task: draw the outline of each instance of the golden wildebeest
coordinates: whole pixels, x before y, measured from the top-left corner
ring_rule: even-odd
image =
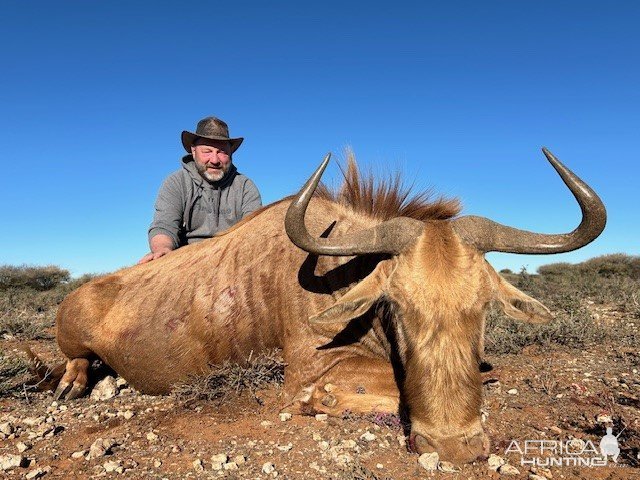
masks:
[[[408,201],[395,182],[376,189],[371,179],[363,182],[354,164],[350,163],[342,189],[334,194],[317,185],[330,157],[326,158],[297,196],[271,204],[214,238],[179,249],[159,260],[125,269],[87,283],[69,295],[61,305],[57,317],[57,342],[68,359],[56,391],[56,398],[75,398],[85,391],[90,360],[100,358],[140,391],[153,394],[167,393],[174,384],[226,360],[241,362],[251,353],[282,347],[285,362],[284,409],[293,412],[397,412],[401,403],[411,420],[411,439],[419,453],[437,451],[441,458],[457,462],[471,461],[488,452],[488,442],[481,423],[481,380],[478,366],[482,355],[485,311],[495,301],[507,315],[526,322],[548,322],[552,316],[546,307],[507,283],[483,258],[487,251],[548,254],[575,250],[594,240],[604,228],[607,213],[596,193],[548,152],[542,150],[582,207],[583,220],[572,233],[551,235],[520,231],[481,217],[467,216],[454,218],[459,209],[457,201],[441,199],[430,203],[424,195]]]

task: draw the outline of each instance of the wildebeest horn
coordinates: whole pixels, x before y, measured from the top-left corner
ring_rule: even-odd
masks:
[[[311,253],[321,255],[344,256],[379,253],[398,254],[418,237],[424,229],[424,224],[417,220],[405,217],[394,218],[372,228],[357,232],[337,239],[325,238],[315,238],[311,236],[305,226],[304,219],[305,213],[310,200],[331,157],[330,152],[291,202],[285,217],[285,229],[292,242],[301,249]]]
[[[473,216],[461,217],[453,221],[454,230],[465,240],[485,252],[501,252],[525,254],[548,254],[572,251],[586,245],[598,237],[605,227],[606,221],[606,210],[600,198],[590,187],[566,167],[552,154],[544,147],[542,151],[575,197],[582,210],[582,220],[579,226],[571,232],[566,234],[543,234],[525,231],[502,225],[486,218]]]

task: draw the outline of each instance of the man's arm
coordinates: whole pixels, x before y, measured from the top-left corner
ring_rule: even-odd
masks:
[[[157,259],[163,256],[171,251],[175,249],[173,240],[170,236],[160,233],[151,238],[149,243],[150,243],[151,252],[143,257],[138,261],[138,264],[146,263],[153,260]]]
[[[247,178],[244,188],[242,202],[242,216],[243,218],[249,214],[261,208],[262,204],[260,193],[255,185],[251,180]]]
[[[179,239],[178,235],[183,219],[184,203],[179,176],[174,174],[166,179],[160,189],[155,205],[155,211],[154,218],[149,229],[149,243],[151,252],[143,257],[138,263],[145,263],[154,260],[179,247]]]

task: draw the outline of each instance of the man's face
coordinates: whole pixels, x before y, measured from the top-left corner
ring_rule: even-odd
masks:
[[[194,158],[196,167],[201,176],[210,182],[220,181],[229,169],[232,163],[230,142],[199,138],[191,148],[193,158]]]

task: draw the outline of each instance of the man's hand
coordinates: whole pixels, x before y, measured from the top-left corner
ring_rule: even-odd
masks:
[[[174,249],[173,240],[167,235],[161,234],[153,236],[150,242],[151,252],[143,257],[138,261],[138,264],[148,263],[149,262],[157,259],[165,255],[170,252]]]
[[[137,263],[140,264],[146,263],[159,258],[165,255],[171,251],[171,249],[165,249],[167,250],[162,250],[155,252],[151,252],[146,255],[140,259]]]

